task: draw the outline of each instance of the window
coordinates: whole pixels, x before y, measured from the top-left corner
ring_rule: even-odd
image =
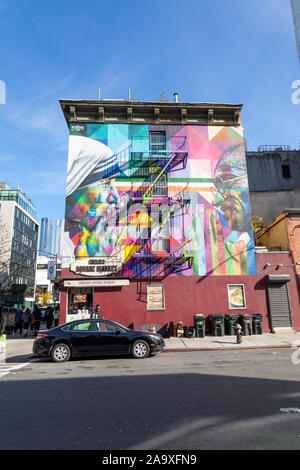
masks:
[[[70,326],[69,331],[79,331],[77,332],[83,331],[81,332],[92,331],[93,329],[92,322],[80,322],[82,323],[77,323]]]
[[[282,164],[282,174],[284,178],[291,178],[291,172],[290,165],[288,164]]]
[[[167,196],[167,178],[166,174],[162,174],[160,177],[153,186],[152,192],[152,196]],[[151,183],[154,183],[157,178],[158,175],[156,174],[152,174],[150,179]]]
[[[108,322],[104,321],[99,321],[97,322],[96,323],[96,329],[98,332],[105,333],[116,333],[117,329],[116,325],[114,325]]]
[[[155,131],[151,132],[150,133],[150,150],[153,152],[165,151],[166,149],[166,136],[164,131]]]
[[[165,310],[165,296],[164,285],[160,284],[148,284],[147,287],[147,311],[154,311]]]

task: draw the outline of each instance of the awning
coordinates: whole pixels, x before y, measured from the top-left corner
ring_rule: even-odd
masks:
[[[130,280],[126,279],[83,279],[81,280],[64,280],[63,282],[65,287],[106,287],[125,286],[130,284]]]

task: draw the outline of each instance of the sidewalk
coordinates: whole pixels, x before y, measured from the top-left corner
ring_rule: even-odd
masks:
[[[243,336],[241,345],[236,343],[236,337],[226,335],[221,337],[207,336],[203,338],[177,338],[173,337],[164,339],[165,343],[165,347],[162,353],[173,352],[208,351],[232,350],[239,349],[246,349],[285,348],[300,347],[300,332],[282,332],[277,334],[267,333],[260,335]],[[12,336],[8,336],[6,346],[6,359],[17,361],[22,360],[26,361],[33,357],[32,352],[32,347],[35,337],[27,337],[27,338]]]

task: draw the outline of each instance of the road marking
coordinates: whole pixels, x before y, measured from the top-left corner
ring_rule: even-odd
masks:
[[[28,363],[0,363],[0,378],[3,377],[8,374],[15,370],[22,368],[30,364],[30,363],[26,362]]]

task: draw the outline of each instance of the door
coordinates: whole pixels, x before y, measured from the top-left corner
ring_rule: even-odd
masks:
[[[95,345],[95,353],[100,354],[127,354],[129,351],[129,342],[126,331],[117,325],[108,321],[104,320],[99,320],[96,322]]]
[[[93,343],[94,339],[93,324],[90,320],[85,322],[80,322],[72,324],[68,330],[69,334],[70,342],[76,353],[82,355],[89,354],[93,354]]]
[[[271,323],[272,329],[282,327],[292,327],[292,318],[289,299],[288,288],[288,283],[283,281],[279,282],[269,282],[268,287],[268,294],[270,310],[271,318]]]

